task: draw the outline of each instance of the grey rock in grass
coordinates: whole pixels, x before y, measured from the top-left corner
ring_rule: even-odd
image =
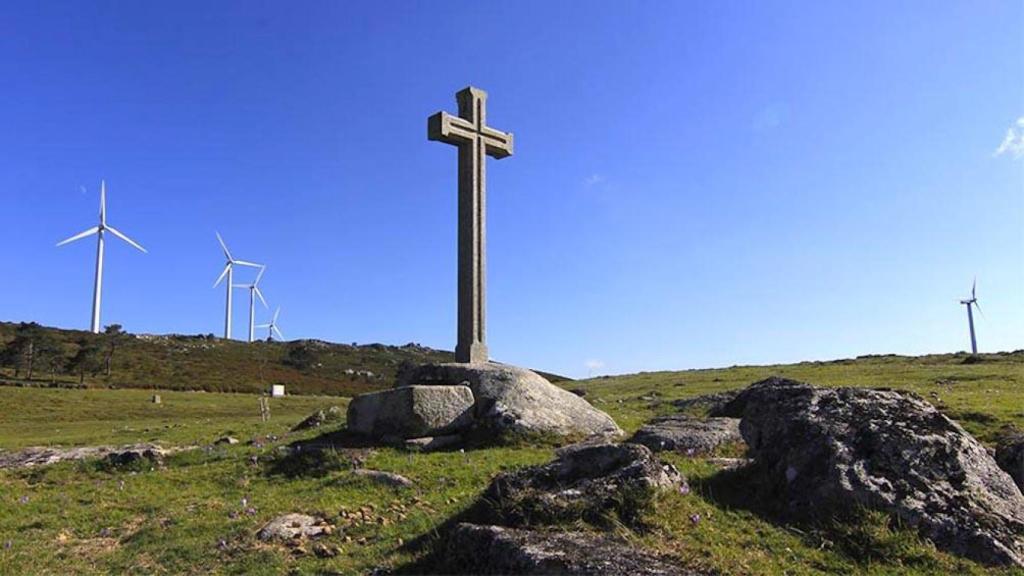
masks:
[[[348,427],[350,431],[377,438],[391,437],[410,438],[442,435],[463,430],[469,427],[473,421],[474,395],[468,386],[410,386],[359,395],[350,402],[347,413]]]
[[[48,465],[64,461],[75,461],[99,458],[107,458],[113,455],[112,462],[127,462],[146,458],[156,462],[170,454],[195,448],[194,446],[182,447],[164,448],[154,444],[138,444],[122,446],[90,446],[66,448],[56,447],[31,447],[9,452],[0,452],[0,470],[14,468],[25,468]]]
[[[136,446],[126,447],[112,451],[106,455],[106,459],[112,466],[127,466],[143,462],[158,466],[163,464],[166,453],[162,448],[154,445],[140,445]]]
[[[653,419],[638,430],[629,441],[644,445],[656,452],[664,450],[680,452],[689,455],[705,455],[713,453],[716,449],[724,445],[743,441],[739,428],[739,419],[719,417],[715,418],[696,418],[683,415],[674,415]]]
[[[510,434],[534,434],[570,437],[605,436],[619,436],[623,432],[610,417],[573,393],[552,384],[535,372],[517,367],[489,362],[464,364],[456,363],[426,364],[404,372],[399,378],[396,389],[414,385],[440,385],[465,384],[471,388],[475,401],[475,431],[486,439],[494,439]]]
[[[584,443],[557,450],[554,462],[499,474],[484,492],[482,499],[484,516],[494,523],[521,526],[583,520],[600,522],[605,513],[614,512],[623,522],[634,523],[657,491],[682,489],[686,481],[673,466],[662,464],[647,447],[638,444]]]
[[[590,576],[682,576],[695,574],[631,543],[606,535],[587,532],[544,532],[462,523],[455,526],[447,539],[444,572],[455,574],[493,575],[500,574]]]
[[[214,441],[214,445],[237,445],[240,441],[236,438],[229,436],[223,436]]]
[[[344,418],[344,414],[339,406],[331,406],[325,410],[321,409],[316,411],[292,428],[292,431],[300,431],[315,428],[342,421]]]
[[[855,388],[820,388],[774,377],[748,387],[724,408],[725,413],[742,418],[741,431],[771,492],[785,499],[782,503],[791,514],[818,516],[859,506],[885,511],[928,538],[940,549],[990,565],[1024,566],[1024,497],[1009,475],[1000,468],[982,445],[955,422],[913,393]]]
[[[444,436],[423,437],[404,440],[403,445],[407,450],[412,450],[426,452],[448,449],[461,445],[463,443],[463,439],[461,435],[442,435]]]
[[[331,533],[331,527],[325,520],[304,514],[290,513],[272,519],[257,532],[257,536],[261,541],[281,540],[286,541],[301,538],[311,538]]]
[[[364,478],[375,483],[395,488],[403,488],[413,486],[413,482],[407,478],[398,474],[384,471],[365,469],[357,469],[352,471],[356,477]]]
[[[998,465],[1011,476],[1020,490],[1024,493],[1024,431],[1013,429],[1002,434],[995,451],[995,458]]]

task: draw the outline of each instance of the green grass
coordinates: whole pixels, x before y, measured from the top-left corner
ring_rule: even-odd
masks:
[[[0,574],[100,574],[115,573],[200,574],[365,573],[375,567],[401,567],[420,559],[430,549],[408,545],[419,537],[429,544],[445,521],[469,506],[498,471],[549,461],[553,447],[533,444],[434,454],[410,454],[391,449],[339,450],[312,474],[274,474],[279,445],[319,434],[318,430],[291,435],[261,448],[244,445],[253,436],[281,435],[315,409],[344,404],[344,399],[312,396],[272,399],[272,421],[261,423],[255,395],[161,391],[162,405],[149,404],[150,392],[138,390],[59,390],[0,387],[0,449],[50,443],[77,444],[159,441],[169,445],[205,444],[228,432],[244,444],[177,454],[162,468],[121,471],[86,462],[0,472]],[[947,555],[881,515],[864,512],[851,521],[816,527],[783,525],[729,497],[741,489],[705,460],[665,455],[689,478],[692,493],[662,495],[639,533],[621,529],[629,538],[692,567],[714,569],[723,574],[1023,574],[1009,570],[993,570]],[[740,387],[773,373],[825,385],[886,386],[911,390],[943,406],[986,442],[1005,424],[1024,425],[1024,354],[986,356],[981,363],[966,364],[956,355],[915,358],[881,357],[826,363],[641,374],[571,383],[631,432],[650,416],[672,412],[671,400]],[[268,519],[285,512],[321,513],[340,529],[322,541],[342,550],[334,559],[294,554],[285,546],[259,543],[254,534]],[[366,483],[349,472],[351,459],[365,459],[364,466],[403,474],[416,482],[415,488],[398,491]],[[347,523],[340,514],[373,505],[369,523]]]

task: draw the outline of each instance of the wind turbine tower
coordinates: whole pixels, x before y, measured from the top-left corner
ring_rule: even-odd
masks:
[[[224,339],[231,339],[232,317],[231,319],[232,307],[233,271],[235,265],[245,266],[257,268],[263,268],[258,264],[246,261],[234,259],[231,254],[219,233],[215,233],[222,248],[227,261],[224,269],[214,284],[214,287],[218,286],[222,280],[227,279],[226,286],[226,299]]]
[[[255,339],[255,299],[258,297],[266,309],[268,306],[266,301],[259,288],[258,284],[264,274],[266,267],[262,266],[256,278],[252,284],[245,284],[235,285],[235,288],[244,288],[249,290],[249,319],[248,342],[252,343]]]
[[[966,305],[968,318],[972,354],[978,354],[974,324],[972,307],[977,307],[980,313],[981,310],[976,297],[976,278],[972,286],[971,294],[970,298],[960,300],[960,305]]]
[[[116,229],[106,224],[105,189],[105,181],[101,181],[99,221],[98,225],[58,243],[57,247],[85,238],[94,234],[97,236],[97,250],[94,285],[94,291],[90,329],[94,333],[100,333],[100,320],[105,239],[105,234],[109,232],[145,254],[147,252],[143,247]]]

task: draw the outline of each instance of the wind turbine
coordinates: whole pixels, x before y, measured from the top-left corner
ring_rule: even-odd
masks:
[[[970,298],[960,300],[960,305],[967,305],[967,310],[971,343],[972,354],[978,354],[977,348],[974,325],[972,307],[977,307],[979,312],[981,312],[981,310],[976,297],[976,278],[972,286],[971,294]]]
[[[224,339],[231,339],[231,324],[233,277],[233,269],[235,265],[245,266],[257,268],[261,268],[261,265],[246,261],[234,259],[218,231],[216,235],[227,261],[224,269],[214,284],[215,288],[227,277],[226,292],[225,326]]]
[[[148,252],[143,247],[106,223],[105,190],[105,181],[101,181],[100,208],[98,225],[58,243],[58,247],[95,234],[97,235],[97,250],[94,287],[94,292],[90,330],[94,333],[100,333],[100,319],[105,233],[109,232],[144,253]]]
[[[266,309],[268,306],[264,297],[259,289],[258,284],[264,274],[266,267],[262,265],[256,278],[252,284],[241,284],[233,286],[236,288],[244,288],[249,290],[249,321],[248,342],[254,342],[255,327],[254,323],[255,313],[255,300],[257,296]]]
[[[259,328],[268,328],[268,340],[273,342],[275,332],[281,340],[284,340],[284,336],[277,327],[277,322],[280,312],[280,307],[278,306],[270,323],[257,326]]]

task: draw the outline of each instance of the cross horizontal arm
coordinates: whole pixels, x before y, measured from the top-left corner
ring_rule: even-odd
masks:
[[[428,119],[428,139],[455,145],[469,144],[475,142],[477,138],[483,138],[486,146],[486,151],[489,156],[499,159],[512,155],[513,151],[513,135],[484,126],[478,131],[476,127],[471,121],[442,111],[435,114]]]

